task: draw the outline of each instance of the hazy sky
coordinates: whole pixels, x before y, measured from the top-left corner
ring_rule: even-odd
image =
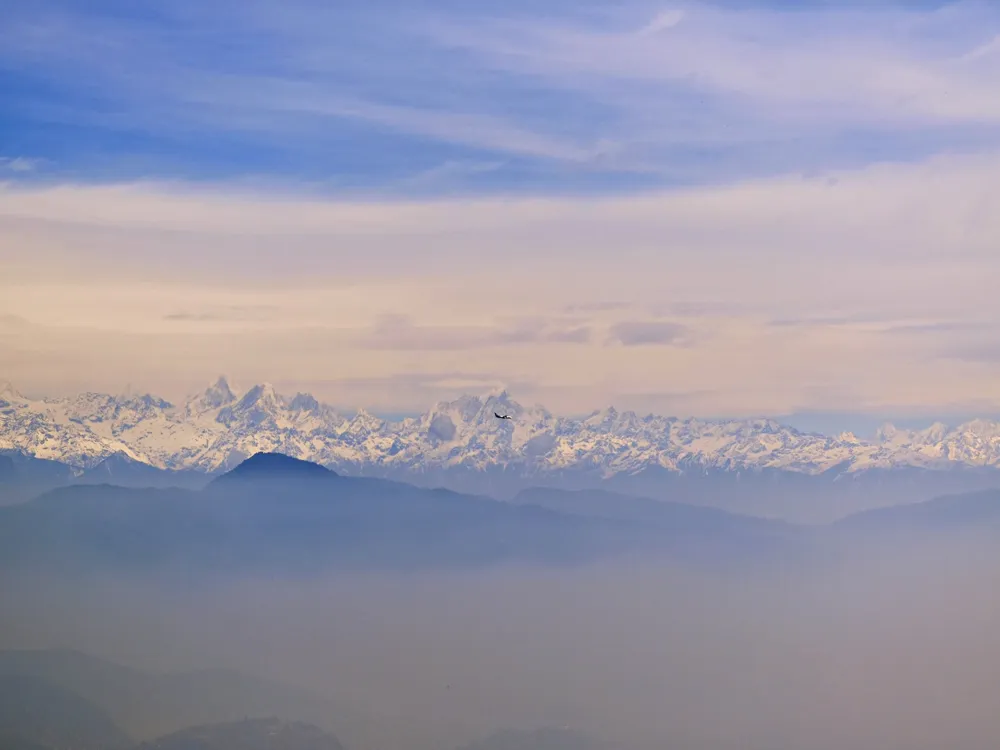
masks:
[[[15,0],[5,6],[0,49],[0,376],[30,394],[137,388],[177,399],[225,372],[242,385],[268,380],[283,390],[307,390],[335,404],[396,411],[423,408],[439,398],[506,385],[515,398],[570,413],[606,406],[709,416],[803,411],[925,415],[1000,411],[1000,6],[992,2],[846,4],[777,2],[696,4],[423,0],[339,3],[310,0],[179,0],[134,4],[120,0]]]

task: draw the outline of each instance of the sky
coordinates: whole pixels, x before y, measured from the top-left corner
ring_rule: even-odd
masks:
[[[311,0],[176,0],[136,4],[122,0],[11,0],[0,29],[0,376],[30,395],[133,389],[180,399],[225,373],[236,383],[272,382],[281,391],[305,390],[334,405],[396,413],[423,410],[439,399],[505,387],[515,399],[570,414],[608,406],[667,414],[713,416],[770,415],[828,427],[1000,413],[1000,33],[997,3],[656,2],[387,0],[370,3]]]

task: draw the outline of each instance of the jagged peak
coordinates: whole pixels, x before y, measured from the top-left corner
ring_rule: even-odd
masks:
[[[961,425],[961,429],[972,433],[981,434],[986,432],[991,433],[998,430],[1000,423],[994,420],[983,418],[976,418]]]
[[[793,428],[784,426],[775,420],[770,418],[762,417],[757,417],[746,420],[745,424],[754,430],[769,434],[777,433],[783,430],[788,430],[794,432],[798,432]]]
[[[100,392],[87,390],[88,391],[83,391],[70,398],[70,401],[83,403],[91,401],[99,401],[104,402],[113,401],[114,397],[109,394]]]
[[[205,388],[205,390],[189,399],[189,404],[198,404],[208,408],[219,408],[233,403],[237,398],[232,388],[228,379],[225,375],[219,375],[217,379]]]
[[[236,408],[246,408],[258,404],[279,404],[283,403],[283,399],[277,392],[271,383],[265,382],[251,387],[238,401]]]
[[[109,399],[115,403],[121,405],[138,405],[163,409],[168,409],[173,408],[173,404],[162,398],[149,393],[140,394],[133,391],[128,391],[117,396],[113,396]]]
[[[518,402],[512,398],[506,388],[492,389],[484,398],[478,399],[483,406],[483,410],[493,409],[499,406],[509,412],[519,411],[523,411],[523,406]]]
[[[212,469],[229,468],[258,450],[283,450],[333,466],[359,466],[375,463],[422,470],[426,467],[512,465],[525,459],[536,470],[591,466],[609,475],[652,467],[691,471],[703,466],[723,470],[758,467],[811,472],[842,465],[853,471],[873,467],[926,466],[936,461],[1000,467],[1000,424],[985,418],[947,427],[939,423],[919,431],[884,425],[877,440],[844,432],[836,437],[801,431],[769,418],[638,417],[613,405],[584,416],[551,415],[540,405],[522,408],[502,386],[484,395],[463,395],[411,418],[396,420],[359,409],[355,415],[323,404],[306,392],[292,397],[279,396],[271,383],[263,382],[244,394],[243,410],[232,404],[212,409],[204,400],[191,402],[188,409],[159,415],[154,408],[119,408],[108,394],[89,393],[59,401],[27,401],[22,414],[37,414],[48,434],[21,420],[21,409],[4,409],[24,431],[0,434],[0,446],[15,447],[84,467],[127,445],[130,458],[159,467]],[[223,375],[206,392],[231,397],[233,392]],[[497,424],[492,412],[512,416],[515,422]],[[68,435],[66,445],[58,444],[60,433]]]
[[[624,415],[620,414],[614,406],[610,406],[603,409],[596,410],[582,419],[580,423],[587,428],[594,429],[611,430],[621,421]]]
[[[510,398],[510,396],[506,386],[498,385],[490,389],[486,392],[484,397],[487,399],[494,399],[501,400]]]
[[[375,426],[382,425],[386,421],[373,414],[363,407],[358,409],[353,420],[351,420],[352,424],[364,425],[367,426]]]
[[[885,442],[893,439],[901,432],[895,425],[890,422],[885,422],[876,430],[876,440],[880,442]]]
[[[618,410],[613,405],[600,409],[594,410],[586,417],[584,421],[589,422],[598,422],[606,420],[613,420],[619,416]]]
[[[230,383],[229,379],[225,374],[220,374],[214,382],[207,387],[206,391],[212,391],[226,393],[231,395],[235,395]]]
[[[289,401],[288,408],[293,411],[301,411],[316,412],[321,409],[321,404],[315,397],[308,393],[299,392]]]
[[[949,426],[939,421],[938,421],[919,432],[919,437],[925,440],[941,440],[950,430]]]
[[[11,381],[0,381],[0,399],[13,400],[20,400],[24,398],[20,392],[18,392]]]

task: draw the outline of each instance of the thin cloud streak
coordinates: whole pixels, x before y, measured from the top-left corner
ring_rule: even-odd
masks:
[[[467,173],[463,184],[480,191],[636,189],[862,165],[876,148],[888,159],[907,161],[958,148],[979,150],[1000,145],[1000,100],[994,95],[1000,71],[1000,11],[988,4],[958,3],[934,10],[894,7],[781,11],[758,5],[735,9],[692,3],[656,8],[636,1],[612,10],[588,2],[539,15],[537,7],[515,3],[484,13],[473,8],[408,6],[383,11],[298,1],[158,5],[127,16],[65,3],[15,9],[0,47],[0,63],[18,82],[7,105],[25,141],[50,150],[38,125],[57,125],[88,141],[88,152],[113,162],[132,177],[166,174],[319,178],[333,174],[345,184],[391,189],[450,163],[501,163],[497,169]],[[134,148],[134,167],[120,152]]]
[[[666,345],[676,345],[684,342],[688,331],[684,326],[677,323],[658,321],[627,321],[615,324],[612,328],[608,339],[610,343],[618,343],[625,346]]]
[[[994,279],[1000,277],[997,156],[845,171],[831,181],[790,178],[614,198],[547,198],[354,202],[294,194],[266,197],[221,186],[155,185],[4,187],[0,207],[0,314],[32,323],[0,326],[0,350],[8,354],[5,378],[40,392],[117,389],[130,381],[175,399],[225,371],[245,382],[296,380],[328,383],[317,398],[387,411],[411,411],[454,391],[431,384],[389,385],[408,374],[481,371],[524,388],[514,396],[566,413],[582,413],[609,403],[664,404],[664,383],[677,410],[709,416],[838,409],[872,411],[964,401],[1000,404],[996,364],[987,357],[946,357],[947,345],[986,352],[991,342],[977,325],[1000,317]],[[660,343],[606,348],[612,333],[631,341],[658,339]],[[685,328],[683,346],[669,345],[676,324]]]
[[[584,75],[597,80],[596,86],[632,81],[676,84],[707,94],[749,97],[758,104],[779,108],[775,114],[785,117],[904,123],[916,119],[1000,121],[1000,105],[993,93],[1000,62],[990,42],[982,44],[1000,25],[1000,14],[984,6],[960,3],[949,7],[950,12],[891,9],[840,9],[789,13],[756,8],[737,11],[690,4],[684,11],[663,11],[640,28],[583,26],[560,21],[541,23],[534,19],[470,22],[464,25],[440,25],[442,41],[468,49],[513,72],[545,76],[563,86]]]
[[[544,320],[533,319],[518,321],[509,326],[490,325],[476,326],[416,326],[407,315],[385,315],[355,341],[358,348],[397,351],[413,350],[422,351],[464,350],[534,344],[572,344],[587,343],[590,329],[582,329],[588,335],[584,336],[579,328],[564,329]]]

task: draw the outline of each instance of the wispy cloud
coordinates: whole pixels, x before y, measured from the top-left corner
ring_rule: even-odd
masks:
[[[402,351],[408,350],[429,351],[463,350],[533,344],[582,344],[590,340],[590,329],[586,327],[563,327],[544,320],[532,319],[516,321],[508,325],[489,325],[471,326],[441,325],[436,326],[416,325],[407,315],[386,315],[381,317],[371,329],[358,338],[357,343],[362,348]]]
[[[465,381],[407,380],[408,374],[464,373],[525,387],[519,397],[578,412],[632,393],[635,405],[671,384],[671,408],[709,413],[944,403],[957,392],[982,400],[999,399],[989,331],[969,328],[999,318],[1000,156],[1000,7],[987,2],[941,5],[789,3],[527,3],[320,3],[313,0],[180,0],[135,6],[53,0],[11,7],[0,32],[1,106],[9,156],[0,165],[0,293],[5,313],[32,323],[0,325],[7,376],[44,388],[118,387],[123,377],[174,397],[224,369],[247,381],[291,377],[323,384],[318,395],[332,402],[415,409]]]
[[[167,313],[163,316],[164,320],[183,322],[220,322],[224,321],[244,323],[249,322],[260,322],[273,320],[277,311],[274,306],[256,305],[230,305],[228,306],[213,306],[199,310],[180,310]]]
[[[39,160],[22,157],[0,157],[0,171],[6,170],[11,172],[20,173],[32,172],[38,168],[39,164]]]
[[[398,409],[422,408],[449,389],[432,385],[393,390],[383,380],[409,373],[483,371],[524,387],[518,398],[543,401],[558,411],[579,412],[634,394],[655,394],[669,381],[676,410],[706,414],[785,413],[798,409],[872,409],[952,402],[955,393],[983,400],[997,398],[991,331],[974,327],[999,317],[997,238],[1000,234],[997,156],[965,156],[839,172],[833,180],[785,178],[618,197],[500,198],[350,201],[298,195],[271,196],[205,185],[7,186],[0,195],[0,293],[5,313],[30,319],[32,326],[0,326],[0,348],[12,363],[5,376],[42,390],[121,386],[138,381],[175,399],[223,370],[246,382],[290,378],[328,382],[316,395],[332,402]]]
[[[915,11],[898,6],[804,9],[793,12],[752,7],[737,10],[698,5],[658,13],[636,28],[638,9],[620,13],[611,23],[538,22],[534,19],[492,20],[442,26],[441,37],[513,72],[544,76],[556,85],[597,88],[638,83],[660,86],[660,94],[669,94],[673,88],[712,97],[730,97],[730,103],[745,111],[758,104],[769,107],[768,115],[794,123],[801,120],[864,124],[1000,120],[1000,103],[992,93],[1000,63],[992,45],[1000,25],[1000,11],[982,4],[959,3],[942,9]]]
[[[609,342],[617,343],[627,346],[660,345],[675,345],[684,341],[686,336],[689,332],[685,326],[676,323],[660,321],[628,321],[615,324],[610,331]]]
[[[982,341],[975,343],[959,343],[952,341],[943,343],[937,356],[943,359],[948,359],[974,363],[982,363],[994,366],[1000,363],[1000,339],[994,336],[992,340]]]
[[[637,35],[642,36],[654,35],[677,26],[684,19],[684,11],[675,9],[673,10],[668,10],[657,13],[647,24],[638,30]]]
[[[406,195],[418,194],[425,191],[439,194],[451,190],[459,191],[466,187],[468,179],[491,174],[503,168],[505,164],[503,161],[448,161],[416,174],[404,177],[394,182],[387,183],[386,192],[394,191]]]
[[[892,5],[780,9],[759,3],[736,7],[696,3],[655,7],[637,1],[612,8],[590,1],[541,12],[535,4],[511,3],[487,10],[450,4],[380,7],[318,4],[310,0],[195,3],[181,0],[122,16],[105,4],[50,3],[13,8],[0,47],[0,64],[14,79],[0,108],[17,136],[43,157],[48,151],[65,172],[198,177],[264,175],[318,179],[335,175],[340,185],[387,187],[461,163],[496,163],[497,168],[463,174],[476,190],[589,191],[701,182],[864,164],[876,148],[882,158],[908,160],[951,149],[975,149],[1000,145],[1000,100],[994,95],[1000,70],[1000,9],[987,3],[958,3],[932,9]],[[85,141],[88,149],[73,153],[55,147],[69,137]]]

